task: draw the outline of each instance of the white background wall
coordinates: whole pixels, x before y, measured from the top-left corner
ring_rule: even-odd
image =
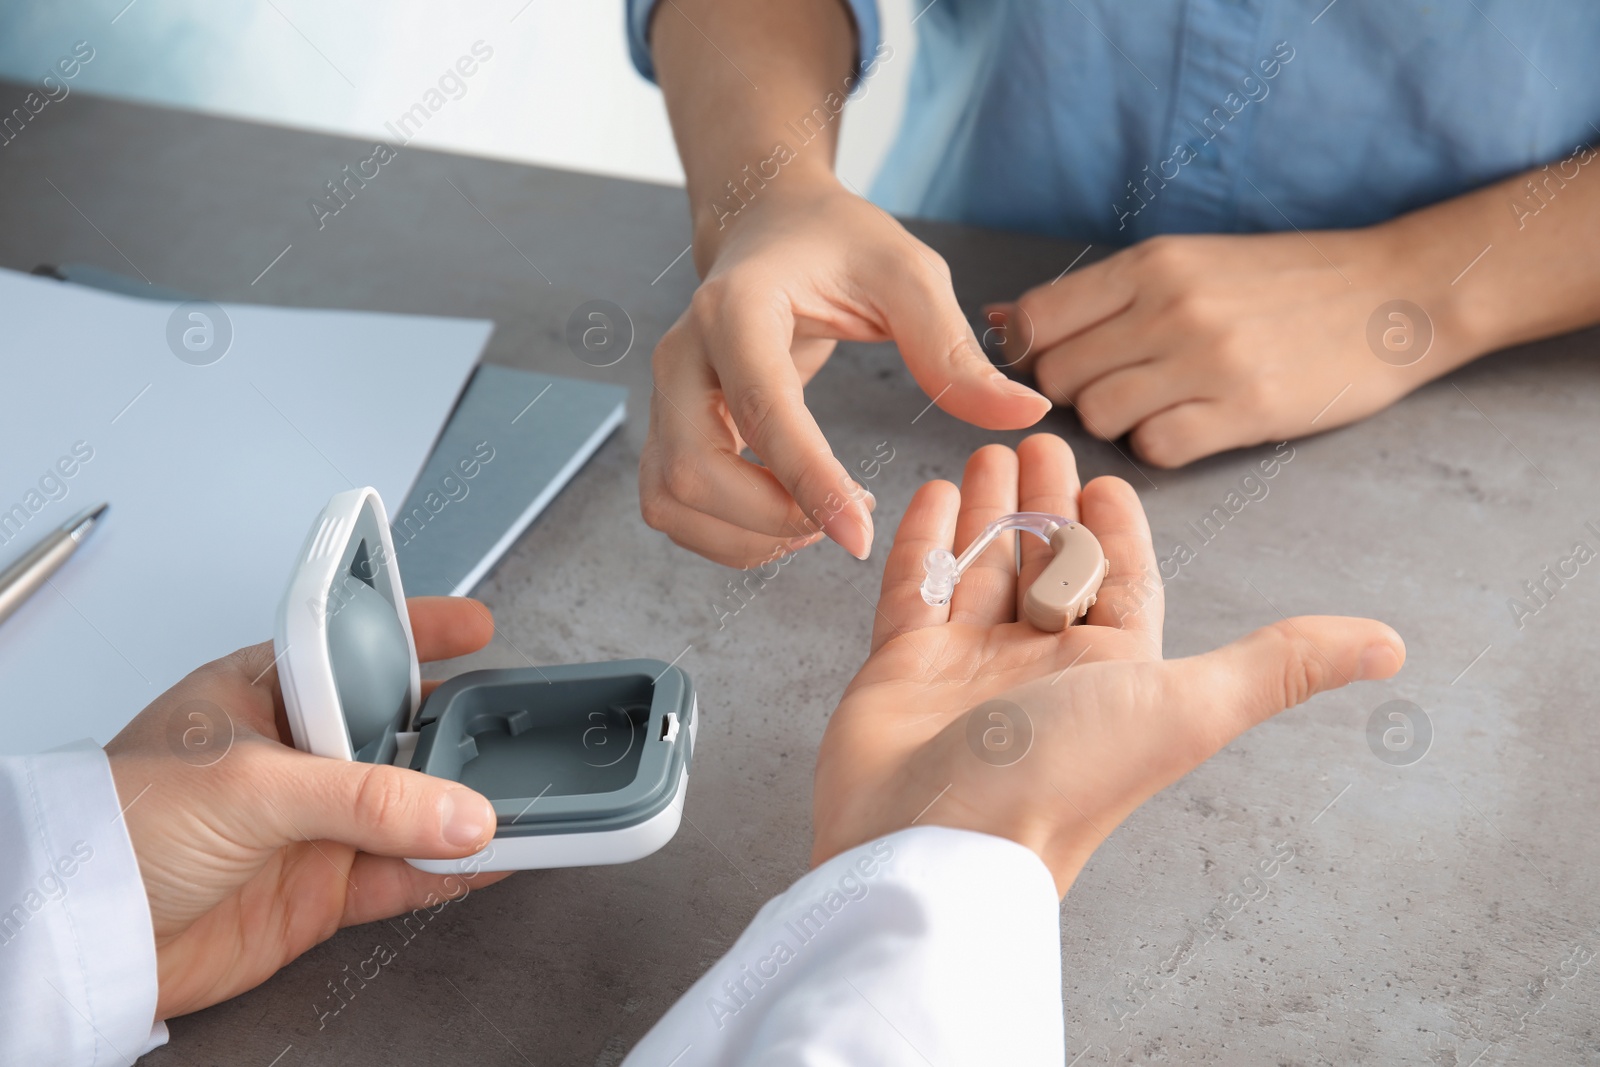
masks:
[[[73,84],[74,88],[295,126],[392,139],[382,128],[414,104],[477,39],[489,44],[495,54],[467,83],[467,92],[430,119],[415,144],[668,183],[683,181],[660,93],[632,70],[624,38],[622,0],[502,0],[457,4],[431,0],[367,0],[98,0],[9,0],[0,11],[0,76],[34,81],[78,40],[88,40],[97,53]],[[896,54],[848,111],[843,125],[840,170],[858,188],[867,188],[898,121],[913,53],[910,0],[881,0],[887,38]]]

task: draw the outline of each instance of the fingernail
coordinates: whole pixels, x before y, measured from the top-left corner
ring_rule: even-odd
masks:
[[[1014,315],[1015,305],[1011,303],[996,303],[983,306],[984,318],[993,325],[1002,325]],[[997,323],[992,320],[998,316],[1001,321]]]
[[[853,530],[853,536],[847,534],[847,540],[860,544],[860,548],[854,548],[844,542],[840,543],[849,553],[859,560],[865,561],[869,557],[872,545],[873,531],[870,520],[865,520]]]
[[[1362,653],[1358,669],[1358,679],[1365,680],[1387,678],[1396,673],[1400,665],[1398,656],[1390,645],[1382,641],[1368,646]]]
[[[867,509],[869,513],[875,512],[876,506],[876,500],[875,495],[868,490],[863,489],[865,502]]]
[[[453,789],[443,795],[438,803],[443,838],[449,844],[456,847],[465,847],[477,844],[492,834],[495,818],[492,806],[484,799],[463,789]]]
[[[1010,395],[1032,399],[1047,399],[1039,392],[1021,382],[1012,380],[1002,375],[997,375],[998,380],[1004,383],[1002,389]]]
[[[872,531],[870,525],[862,529],[862,536],[861,540],[862,546],[859,551],[851,550],[853,555],[859,560],[865,561],[869,558],[872,546]]]

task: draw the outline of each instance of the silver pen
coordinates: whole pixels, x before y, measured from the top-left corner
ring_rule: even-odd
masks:
[[[0,623],[9,617],[60,568],[75,551],[109,506],[106,502],[84,510],[50,533],[0,574]]]

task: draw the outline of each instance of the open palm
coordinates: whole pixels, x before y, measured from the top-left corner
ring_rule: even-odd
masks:
[[[1132,487],[1118,478],[1099,478],[1080,490],[1071,451],[1058,437],[1035,434],[1015,451],[991,445],[971,457],[960,490],[945,481],[925,484],[906,511],[885,571],[871,655],[849,687],[823,738],[814,790],[815,861],[911,824],[939,824],[1006,836],[1032,848],[1050,864],[1062,894],[1093,850],[1135,808],[1256,723],[1327,688],[1361,678],[1387,677],[1399,669],[1405,652],[1398,635],[1377,621],[1321,616],[1282,620],[1212,653],[1171,662],[1161,659],[1163,599],[1147,522]],[[995,542],[963,576],[948,606],[929,606],[921,599],[922,562],[929,548],[961,548],[994,518],[1019,510],[1052,512],[1082,521],[1099,538],[1111,567],[1085,623],[1047,634],[1018,619],[1021,596],[1050,559],[1050,547],[1033,537],[1021,537],[1021,558],[1009,541]]]

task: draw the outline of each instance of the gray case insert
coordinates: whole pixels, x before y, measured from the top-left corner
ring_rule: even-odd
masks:
[[[655,659],[474,671],[449,680],[425,700],[414,721],[420,733],[411,768],[465,784],[489,798],[497,812],[499,837],[616,830],[642,823],[671,804],[690,757],[689,731],[695,706],[693,685],[682,670]],[[391,763],[397,750],[396,733],[404,729],[412,657],[393,602],[374,584],[375,569],[394,562],[370,559],[367,537],[353,536],[327,603],[329,653],[342,712],[357,761]]]

